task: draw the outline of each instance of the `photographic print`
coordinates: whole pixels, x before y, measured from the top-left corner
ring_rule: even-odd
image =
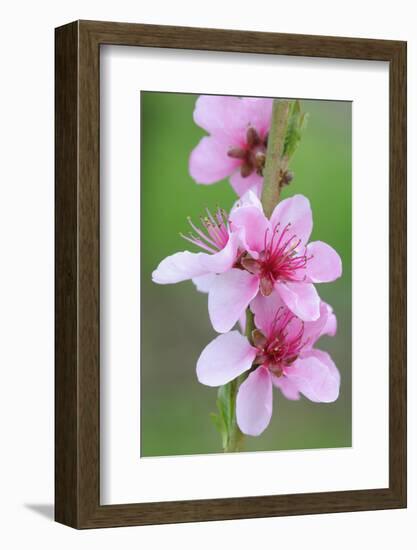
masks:
[[[407,44],[395,41],[88,21],[75,21],[56,29],[55,237],[55,520],[78,529],[393,509],[407,507],[406,356],[406,92]],[[369,143],[369,128],[379,128]]]
[[[345,101],[223,96],[141,91],[141,359],[141,419],[140,456],[147,457],[232,452],[295,450],[350,447],[352,442],[351,347],[352,292],[351,285],[352,170],[351,145],[352,103]]]

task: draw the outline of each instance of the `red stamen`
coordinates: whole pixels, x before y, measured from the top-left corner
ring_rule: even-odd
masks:
[[[262,364],[268,368],[276,377],[285,374],[286,369],[290,368],[297,359],[302,349],[306,344],[308,340],[303,341],[304,327],[304,323],[300,321],[300,326],[298,331],[289,331],[289,325],[298,320],[290,311],[280,307],[277,311],[274,319],[272,323],[270,333],[267,338],[258,328],[252,333],[253,339],[253,343],[258,349],[258,353],[254,364]]]
[[[264,250],[259,260],[261,284],[261,290],[264,295],[269,295],[269,287],[277,282],[300,282],[306,279],[306,275],[300,271],[305,269],[308,262],[312,256],[307,257],[305,246],[303,255],[297,251],[301,244],[301,239],[295,234],[290,234],[291,226],[290,222],[280,231],[280,223],[277,223],[273,230],[272,236],[269,238],[269,229],[265,230],[264,241]]]

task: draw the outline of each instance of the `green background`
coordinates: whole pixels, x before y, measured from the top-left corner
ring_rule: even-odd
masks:
[[[216,335],[209,322],[206,295],[197,292],[190,281],[172,285],[157,285],[151,282],[151,273],[163,258],[178,251],[192,248],[178,233],[188,233],[187,215],[197,221],[207,206],[213,210],[219,205],[228,210],[237,198],[227,180],[211,185],[197,185],[188,174],[188,157],[205,132],[193,122],[193,110],[197,96],[190,94],[141,92],[141,401],[141,456],[154,456],[221,452],[220,437],[208,414],[215,411],[217,390],[200,384],[196,379],[195,366],[200,352]],[[338,332],[334,338],[323,337],[316,347],[330,352],[341,373],[341,392],[338,400],[331,404],[312,403],[303,397],[298,401],[287,401],[278,390],[274,390],[274,407],[272,419],[267,429],[258,437],[246,437],[245,451],[342,447],[351,446],[351,102],[302,100],[302,109],[309,114],[308,125],[290,167],[295,175],[293,182],[282,192],[282,198],[301,193],[308,197],[312,206],[314,227],[311,240],[322,240],[333,246],[343,258],[343,276],[334,283],[316,285],[321,297],[333,306],[338,318]]]

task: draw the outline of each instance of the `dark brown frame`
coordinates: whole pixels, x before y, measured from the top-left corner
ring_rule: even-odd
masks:
[[[56,29],[56,166],[56,418],[55,521],[77,528],[90,528],[321,513],[398,508],[406,508],[406,42],[394,41],[267,33],[86,21],[77,21]],[[100,505],[99,494],[99,408],[99,149],[99,51],[102,44],[107,44],[315,57],[389,61],[390,99],[390,288],[389,488],[335,492],[118,505]]]

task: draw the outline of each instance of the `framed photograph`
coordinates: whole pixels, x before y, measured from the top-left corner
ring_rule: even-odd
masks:
[[[406,507],[406,42],[85,21],[77,21],[56,29],[56,520],[77,529],[398,508]]]

